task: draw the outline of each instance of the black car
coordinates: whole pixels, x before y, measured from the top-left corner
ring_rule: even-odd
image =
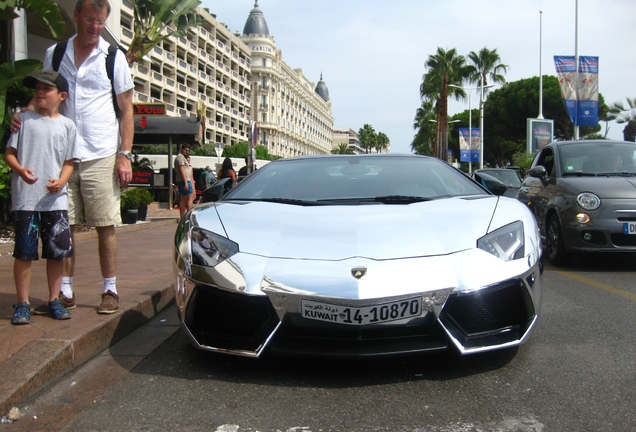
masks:
[[[518,199],[529,206],[536,218],[546,250],[546,256],[551,263],[557,265],[567,264],[575,254],[590,252],[636,252],[636,143],[603,140],[553,142],[540,149],[517,195]]]

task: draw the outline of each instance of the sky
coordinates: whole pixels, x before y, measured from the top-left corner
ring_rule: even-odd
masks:
[[[438,47],[448,50],[454,47],[461,56],[485,48],[497,50],[503,63],[509,66],[505,81],[509,82],[540,75],[555,75],[553,55],[574,55],[578,41],[578,55],[599,56],[599,90],[608,105],[636,97],[636,56],[633,45],[636,35],[636,1],[630,0],[311,0],[257,0],[284,61],[292,68],[301,68],[308,80],[317,83],[322,75],[329,90],[335,127],[357,130],[369,123],[376,131],[388,134],[392,153],[408,153],[415,133],[413,126],[416,111],[421,105],[419,90],[428,57],[436,53]],[[206,7],[233,31],[241,32],[254,5],[254,0],[202,0],[201,6]],[[460,101],[449,99],[449,115],[468,110],[468,100]],[[610,122],[608,138],[621,139],[623,126]],[[479,97],[476,91],[471,97],[471,108],[477,108]],[[486,123],[483,131],[486,138],[488,127]]]

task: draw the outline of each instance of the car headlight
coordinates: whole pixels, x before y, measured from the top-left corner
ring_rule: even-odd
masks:
[[[191,244],[192,264],[204,266],[213,267],[226,260],[237,253],[239,250],[238,244],[232,241],[227,238],[206,230],[199,227],[194,227],[191,231]]]
[[[599,208],[601,204],[601,200],[596,194],[588,192],[582,192],[577,197],[577,202],[579,206],[586,210],[595,210]]]
[[[518,259],[524,257],[524,234],[523,223],[519,220],[498,229],[477,240],[477,247],[505,261]]]

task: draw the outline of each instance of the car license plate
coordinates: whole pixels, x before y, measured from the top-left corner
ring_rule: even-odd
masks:
[[[627,235],[636,235],[636,222],[627,222],[623,223],[623,233]]]
[[[348,325],[366,325],[399,320],[401,319],[419,316],[422,312],[422,301],[421,297],[414,297],[392,302],[375,305],[360,307],[355,307],[302,299],[302,317],[309,319]]]

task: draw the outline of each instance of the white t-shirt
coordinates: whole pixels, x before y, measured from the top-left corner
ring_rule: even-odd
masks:
[[[78,148],[80,161],[87,161],[111,156],[118,151],[120,143],[119,123],[114,111],[111,82],[106,71],[106,61],[109,45],[101,36],[98,46],[81,65],[78,70],[75,66],[74,57],[74,42],[76,35],[68,41],[65,53],[60,64],[59,71],[69,83],[69,91],[68,98],[60,105],[60,112],[75,122],[79,135]],[[120,94],[134,88],[129,67],[125,57],[122,52],[118,51],[115,58],[114,76],[113,78],[115,93]],[[50,69],[55,45],[47,49],[42,69]]]
[[[68,196],[66,186],[56,194],[50,194],[46,187],[48,180],[52,178],[59,178],[65,161],[76,158],[77,131],[73,121],[61,115],[53,118],[39,115],[36,111],[29,110],[21,114],[21,127],[9,137],[8,146],[16,149],[18,161],[23,168],[30,168],[38,179],[34,184],[30,185],[14,172],[12,180],[12,210],[17,211],[41,211],[68,210]]]

